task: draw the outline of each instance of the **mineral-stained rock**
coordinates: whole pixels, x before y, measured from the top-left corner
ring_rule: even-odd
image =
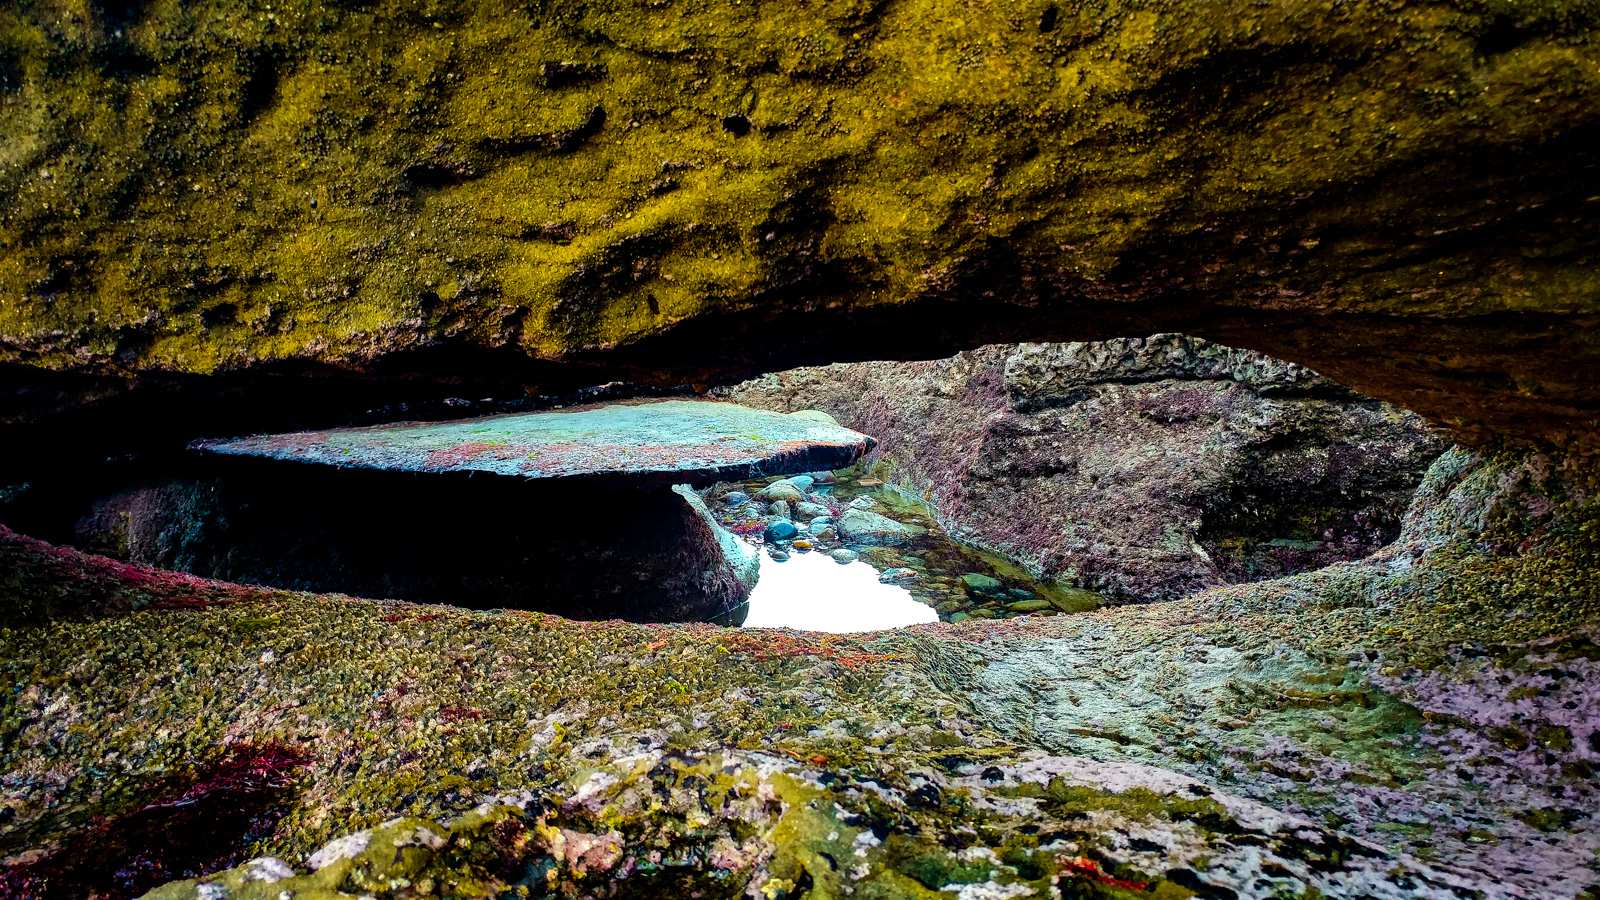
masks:
[[[774,502],[795,503],[804,502],[805,494],[798,488],[786,480],[782,480],[774,483],[761,490],[757,495],[758,499]]]
[[[1418,417],[1354,394],[1304,367],[1180,335],[1089,343],[992,346],[937,362],[843,364],[771,374],[719,392],[742,403],[782,410],[816,405],[882,441],[876,453],[909,491],[926,497],[947,529],[958,538],[1012,557],[1040,574],[1127,600],[1166,599],[1225,583],[1261,579],[1367,555],[1392,538],[1425,466],[1443,449]]]
[[[898,522],[880,514],[861,509],[848,509],[838,519],[835,526],[841,536],[852,543],[879,546],[902,546],[913,542],[926,531],[920,526]]]
[[[490,369],[531,382],[599,383],[606,373],[679,382],[890,352],[935,355],[984,341],[1087,339],[1179,329],[1276,353],[1473,435],[1592,443],[1600,400],[1596,296],[1600,13],[1588,2],[1113,0],[1096,4],[825,0],[778,5],[722,0],[671,4],[626,0],[547,4],[219,2],[3,6],[0,26],[0,361],[82,375],[227,374],[254,386],[338,367],[367,373],[469,378]],[[102,387],[43,380],[33,384],[84,401]],[[297,381],[301,397],[328,389],[321,376]]]
[[[1107,384],[1135,384],[1169,381],[1192,382],[1229,382],[1242,385],[1261,395],[1355,397],[1347,389],[1307,368],[1252,351],[1229,347],[1179,334],[1164,334],[1141,340],[1119,340],[1049,344],[1034,343],[1019,345],[1005,357],[1004,380],[1007,396],[1013,409],[1024,410],[1071,405],[1084,397],[1084,393]]]

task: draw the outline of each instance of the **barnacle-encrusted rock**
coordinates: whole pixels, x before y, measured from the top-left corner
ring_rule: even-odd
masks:
[[[327,363],[377,374],[468,375],[490,366],[534,382],[618,374],[681,382],[819,360],[933,353],[989,340],[1083,339],[1172,328],[1274,353],[1474,435],[1594,444],[1600,362],[1596,267],[1600,75],[1595,4],[1568,0],[1322,1],[1108,0],[1102,3],[824,0],[778,5],[722,0],[597,0],[512,6],[460,2],[252,3],[8,4],[0,13],[0,361],[78,373],[284,373]],[[68,394],[99,394],[92,383],[65,383]]]
[[[1165,899],[1189,896],[1183,888],[1228,883],[1310,886],[1332,895],[1401,898],[1418,889],[1443,893],[1471,882],[1414,859],[1394,860],[1376,846],[1347,838],[1305,819],[1214,790],[1193,779],[1141,765],[1032,754],[998,765],[965,764],[913,776],[909,788],[833,779],[817,768],[762,752],[660,748],[646,738],[642,751],[618,761],[608,758],[578,781],[536,800],[533,794],[492,799],[445,825],[404,818],[337,839],[307,858],[304,874],[257,859],[227,871],[161,887],[148,900],[275,900],[285,893],[304,900],[397,893],[416,885],[449,897],[487,897],[523,887],[531,896],[659,896],[671,886],[709,896],[886,896],[1047,897],[1064,887],[1087,891],[1112,888]],[[898,830],[879,836],[887,818],[939,828],[960,807],[974,836],[956,846]],[[1051,841],[1029,841],[1027,831],[1049,826]],[[1101,843],[1119,831],[1138,837]]]

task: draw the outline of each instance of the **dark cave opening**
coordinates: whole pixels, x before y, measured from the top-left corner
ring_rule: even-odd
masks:
[[[639,621],[725,621],[739,612],[707,524],[680,495],[664,487],[615,486],[603,483],[537,484],[507,478],[361,471],[248,460],[212,460],[181,452],[159,460],[108,467],[92,475],[35,482],[0,508],[0,520],[26,534],[121,560],[225,581],[287,589],[456,605],[469,608],[534,610],[580,619],[624,618]]]

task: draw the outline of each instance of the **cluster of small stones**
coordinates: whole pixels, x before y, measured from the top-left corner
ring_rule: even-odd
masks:
[[[841,565],[860,560],[878,569],[880,582],[904,586],[914,598],[935,609],[944,621],[959,622],[972,618],[1000,619],[1023,615],[1051,615],[1095,608],[1103,602],[1097,594],[1039,581],[1009,561],[962,546],[949,537],[923,501],[898,490],[874,474],[877,467],[856,466],[846,470],[718,485],[705,492],[712,510],[724,527],[763,547],[774,560],[782,562],[794,553],[825,553]]]

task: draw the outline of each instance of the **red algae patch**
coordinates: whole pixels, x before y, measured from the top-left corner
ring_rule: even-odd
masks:
[[[66,838],[62,843],[22,861],[0,866],[0,900],[37,900],[41,898],[109,898],[137,896],[171,880],[190,877],[240,863],[245,849],[270,833],[286,810],[285,802],[297,783],[299,771],[310,762],[301,750],[280,744],[234,746],[218,760],[197,770],[191,777],[165,779],[151,786],[155,798],[131,811],[104,818]]]

